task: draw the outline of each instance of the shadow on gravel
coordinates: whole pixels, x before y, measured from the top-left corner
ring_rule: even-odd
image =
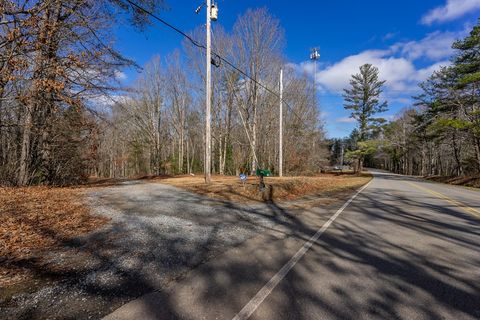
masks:
[[[149,190],[149,194],[135,194],[131,185],[115,187],[95,196],[102,203],[115,207],[117,211],[108,215],[117,216],[108,227],[97,232],[92,236],[64,244],[75,254],[53,255],[51,264],[42,265],[34,261],[23,261],[22,266],[35,272],[39,278],[47,277],[54,280],[51,286],[45,287],[31,294],[21,295],[1,303],[0,315],[2,319],[74,319],[100,318],[132,299],[153,291],[158,292],[154,299],[146,299],[146,308],[160,319],[195,319],[197,315],[184,316],[171,299],[166,288],[193,268],[229,249],[266,230],[277,230],[290,237],[297,237],[306,241],[317,231],[303,221],[299,210],[288,209],[272,201],[265,204],[249,206],[206,198],[168,187]],[[480,225],[469,217],[447,206],[437,206],[425,201],[384,194],[384,190],[371,188],[352,203],[349,214],[336,221],[333,232],[325,233],[296,268],[292,269],[277,288],[281,293],[282,299],[269,302],[280,318],[311,319],[312,313],[335,319],[356,319],[360,313],[368,318],[402,319],[401,309],[407,306],[414,309],[420,319],[437,319],[445,317],[435,305],[427,305],[421,302],[432,300],[461,317],[474,319],[480,317],[480,288],[478,280],[480,265]],[[196,270],[199,280],[207,287],[200,295],[201,303],[218,305],[234,314],[241,310],[245,302],[232,301],[229,297],[233,287],[238,293],[253,287],[261,288],[291,256],[279,254],[275,267],[237,260],[220,264],[206,264]],[[402,247],[384,237],[384,233],[393,233],[401,229],[438,240],[412,247]],[[317,278],[329,273],[334,274],[339,283],[316,292],[311,285],[312,277]],[[263,245],[281,254],[284,250],[282,241],[272,237]],[[426,257],[420,252],[428,252],[429,247],[440,246],[446,257]],[[409,212],[406,208],[426,209],[438,213],[437,217]],[[373,277],[377,286],[364,287],[361,280]],[[473,256],[476,251],[476,259],[450,259],[462,255]],[[377,179],[398,180],[399,176],[386,176]],[[366,303],[359,301],[358,296],[367,296]],[[70,262],[70,268],[60,268]],[[53,237],[49,230],[41,230]]]
[[[52,231],[46,228],[37,231],[57,240],[63,248],[57,252],[45,253],[47,259],[32,259],[7,262],[13,267],[26,268],[42,281],[38,284],[32,283],[30,293],[20,294],[0,300],[0,319],[81,319],[98,318],[107,314],[128,301],[152,291],[161,291],[187,272],[226,250],[238,245],[260,232],[281,227],[289,234],[301,236],[310,232],[295,215],[294,211],[286,211],[273,203],[250,205],[239,204],[207,198],[166,186],[155,191],[155,184],[124,183],[94,195],[91,199],[101,206],[108,203],[106,215],[112,218],[112,222],[102,229],[85,238],[70,240],[58,239]],[[136,187],[145,187],[150,194],[134,194]],[[151,200],[152,205],[146,205]]]

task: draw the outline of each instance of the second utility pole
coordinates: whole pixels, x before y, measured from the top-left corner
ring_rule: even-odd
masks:
[[[207,0],[206,3],[206,69],[206,112],[205,143],[205,183],[211,183],[211,0]]]
[[[283,177],[283,69],[280,69],[280,77],[279,86],[280,94],[279,115],[279,177]]]

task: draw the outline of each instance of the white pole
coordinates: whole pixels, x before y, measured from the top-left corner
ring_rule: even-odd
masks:
[[[207,0],[206,3],[206,112],[205,143],[205,182],[210,184],[211,180],[211,0]]]
[[[344,151],[343,140],[341,143],[341,156],[340,165],[343,171],[344,155]]]
[[[283,69],[281,69],[280,72],[280,84],[279,82],[280,90],[280,95],[279,114],[279,177],[283,177]]]

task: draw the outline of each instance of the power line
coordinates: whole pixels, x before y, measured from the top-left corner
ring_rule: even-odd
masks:
[[[126,0],[130,5],[148,15],[180,34],[191,42],[195,46],[205,50],[207,49],[203,44],[198,42],[186,33],[169,23],[152,12],[142,7],[134,2],[130,0]],[[212,50],[212,53],[219,59],[245,77],[254,82],[259,86],[275,96],[280,99],[280,95],[265,85],[253,78],[245,72],[228,60]],[[293,109],[288,102],[282,99],[282,100],[289,109],[297,118],[303,122],[303,120]]]

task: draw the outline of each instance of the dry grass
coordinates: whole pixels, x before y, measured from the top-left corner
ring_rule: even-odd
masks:
[[[90,215],[88,208],[81,202],[82,194],[86,189],[116,185],[125,180],[109,179],[99,179],[81,187],[73,188],[27,187],[23,188],[0,188],[0,288],[13,288],[37,281],[38,275],[33,274],[28,266],[31,262],[40,267],[43,263],[42,255],[50,250],[69,250],[65,245],[71,239],[95,230],[106,223],[106,218]],[[257,177],[250,177],[244,186],[237,177],[213,176],[213,184],[205,185],[202,176],[156,177],[143,178],[154,183],[158,181],[215,198],[233,201],[241,201],[290,200],[313,194],[330,195],[359,187],[370,180],[370,176],[325,174],[313,177],[265,177],[266,192],[259,192]]]
[[[303,196],[317,194],[326,194],[343,191],[360,187],[371,179],[371,175],[333,174],[323,174],[318,176],[308,177],[269,177],[265,178],[265,183],[267,187],[264,193],[259,191],[259,181],[257,177],[249,177],[244,186],[236,176],[212,176],[212,184],[206,185],[202,176],[181,176],[161,179],[160,182],[178,187],[214,198],[232,201],[258,201],[273,200],[277,201],[298,199]]]
[[[105,218],[90,215],[88,209],[80,200],[82,189],[74,188],[24,187],[26,188],[0,188],[0,287],[15,283],[28,276],[28,270],[24,270],[20,265],[29,259],[36,259],[46,250],[59,246],[71,239],[94,230],[106,222]]]

